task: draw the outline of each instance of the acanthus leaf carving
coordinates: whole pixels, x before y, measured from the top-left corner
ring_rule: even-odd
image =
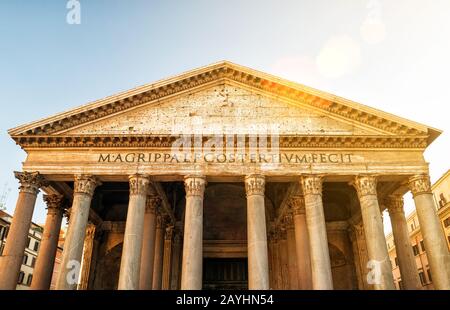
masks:
[[[195,175],[197,176],[186,176],[184,180],[184,181],[186,196],[199,196],[203,197],[205,188],[206,186],[206,180],[204,176],[199,176]]]
[[[48,185],[48,183],[44,177],[43,175],[42,175],[38,172],[16,172],[18,171],[14,172],[15,177],[19,180],[20,184],[20,192],[30,193],[28,194],[36,195],[39,193],[39,189]]]
[[[76,175],[75,177],[74,190],[74,194],[83,194],[92,197],[96,188],[96,187],[101,185],[101,182],[95,177],[91,175]]]
[[[352,183],[355,188],[357,192],[359,197],[361,197],[369,195],[377,195],[377,180],[375,176],[371,175],[362,175],[360,176],[356,176],[353,183]]]
[[[145,196],[147,195],[150,182],[149,176],[136,174],[129,177],[129,181],[130,195],[136,195]]]
[[[428,174],[422,174],[411,177],[409,180],[409,186],[412,193],[414,197],[421,194],[431,193],[431,185],[430,178]]]
[[[262,175],[250,175],[245,177],[245,182],[246,194],[247,196],[256,195],[264,195],[265,189],[265,177]]]
[[[303,190],[304,195],[322,195],[322,176],[318,175],[306,175],[301,178],[301,183]]]

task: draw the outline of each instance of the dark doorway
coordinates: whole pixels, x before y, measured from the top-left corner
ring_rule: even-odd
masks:
[[[248,271],[247,258],[204,258],[203,275],[203,289],[218,290],[248,290]]]

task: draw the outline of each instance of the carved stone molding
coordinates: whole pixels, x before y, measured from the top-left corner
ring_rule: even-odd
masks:
[[[40,173],[36,172],[14,172],[15,177],[19,180],[20,184],[20,192],[23,192],[31,194],[36,195],[39,193],[40,188],[48,185],[48,183],[45,179]]]
[[[164,215],[158,215],[156,219],[156,228],[159,229],[163,229],[166,223],[166,219]]]
[[[431,185],[430,178],[428,174],[419,174],[421,175],[416,175],[410,178],[409,181],[409,187],[414,197],[418,195],[427,193],[431,193]]]
[[[305,206],[304,197],[300,195],[298,195],[290,198],[289,203],[290,206],[294,215],[298,215],[305,214]]]
[[[86,230],[86,235],[85,239],[89,240],[93,239],[95,235],[96,227],[94,224],[88,224]]]
[[[283,221],[283,223],[286,229],[291,230],[289,229],[294,229],[294,226],[293,215],[291,211],[292,210],[288,210],[284,216]]]
[[[280,225],[276,231],[277,236],[278,240],[286,240],[287,238],[287,234],[286,227],[284,225]]]
[[[386,198],[385,198],[384,202],[388,210],[389,214],[404,213],[404,201],[402,196],[398,195],[391,195]]]
[[[130,195],[135,195],[146,196],[148,192],[150,181],[149,176],[145,175],[136,174],[129,177],[129,181]]]
[[[165,230],[165,240],[172,240],[172,238],[174,234],[174,226],[172,225],[168,226],[167,226]]]
[[[318,175],[307,175],[301,177],[301,183],[303,190],[304,195],[311,195],[309,194],[318,195],[322,195],[322,183],[323,177]]]
[[[360,222],[360,223],[352,225],[349,226],[349,230],[350,228],[355,234],[355,236],[360,237],[364,237],[364,227],[362,222]]]
[[[64,196],[62,195],[58,195],[54,194],[56,195],[43,195],[43,199],[47,206],[47,213],[50,215],[55,215],[64,211],[63,205],[64,203]]]
[[[145,213],[152,213],[156,214],[157,210],[160,206],[161,204],[161,200],[159,197],[155,196],[148,196],[147,199],[146,204]]]
[[[81,148],[90,147],[106,148],[125,147],[135,148],[134,147],[170,148],[180,136],[157,135],[129,135],[87,136],[78,137],[74,136],[61,136],[42,136],[38,137],[32,136],[20,136],[14,138],[17,143],[24,147],[31,148],[42,148],[47,147],[58,148],[77,147]],[[338,147],[353,148],[423,148],[427,147],[427,136],[396,136],[378,137],[357,136],[353,135],[349,136],[296,136],[282,135],[279,139],[279,147],[286,148],[334,148]],[[205,136],[205,141],[210,137]]]
[[[74,190],[74,194],[84,194],[89,196],[92,197],[94,193],[96,187],[101,185],[101,182],[95,177],[91,175],[76,175],[75,177]]]
[[[365,196],[368,195],[377,195],[377,180],[375,176],[369,175],[364,175],[360,176],[356,176],[353,183],[352,184],[355,188],[359,197]]]
[[[246,194],[247,196],[256,195],[264,195],[265,189],[265,177],[262,175],[249,175],[245,177],[245,182]]]
[[[206,178],[203,176],[189,175],[184,178],[184,181],[186,196],[199,196],[203,197],[206,185]]]
[[[175,227],[173,231],[173,242],[176,244],[181,244],[183,236],[182,234],[182,230],[180,228],[176,227]]]
[[[67,220],[67,224],[69,224],[70,220],[71,211],[71,207],[66,209],[65,208],[63,215],[66,219]]]

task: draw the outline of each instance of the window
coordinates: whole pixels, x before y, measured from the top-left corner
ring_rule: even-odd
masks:
[[[35,241],[34,246],[34,251],[38,251],[39,246],[39,242],[37,241]]]
[[[32,281],[33,275],[31,274],[29,274],[27,278],[27,282],[26,285],[29,286],[30,286]]]
[[[398,258],[396,257],[394,258],[395,266],[398,266]]]
[[[412,222],[410,226],[411,226],[411,231],[415,230],[414,229],[414,224]]]
[[[445,228],[450,227],[450,217],[449,217],[445,219],[444,218],[443,224],[444,222],[444,226],[447,227]]]
[[[25,273],[22,271],[20,271],[18,280],[18,284],[22,284],[25,276]]]
[[[429,269],[427,269],[427,273],[429,281],[430,282],[432,282],[431,270]]]
[[[419,253],[419,249],[417,245],[414,245],[413,248],[414,255],[417,256]]]
[[[419,272],[419,276],[422,286],[424,286],[426,282],[425,279],[424,273],[425,272],[421,271]]]
[[[32,257],[31,262],[31,267],[34,268],[35,267],[36,259],[35,257]]]
[[[423,240],[421,240],[420,243],[421,248],[423,252],[425,252],[425,248]]]
[[[441,208],[444,207],[447,202],[447,201],[443,193],[440,193],[440,196],[439,205]]]
[[[25,253],[23,260],[23,264],[26,265],[27,265],[28,257]]]
[[[31,239],[32,238],[28,237],[28,241],[27,248],[30,248],[31,244]]]
[[[449,242],[450,244],[450,235],[447,237]]]
[[[0,246],[0,257],[3,253],[4,246],[2,243]]]
[[[0,226],[0,240],[3,240],[4,238],[5,233],[6,231],[6,227],[4,226]]]

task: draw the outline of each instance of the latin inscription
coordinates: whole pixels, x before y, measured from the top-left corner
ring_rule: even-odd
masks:
[[[140,163],[171,163],[169,164],[186,163],[228,164],[239,163],[261,164],[268,163],[295,164],[341,164],[352,163],[353,158],[353,154],[349,153],[277,153],[273,154],[245,153],[180,153],[176,154],[160,152],[151,153],[110,153],[100,154],[98,158],[98,163],[127,163],[131,164]]]

